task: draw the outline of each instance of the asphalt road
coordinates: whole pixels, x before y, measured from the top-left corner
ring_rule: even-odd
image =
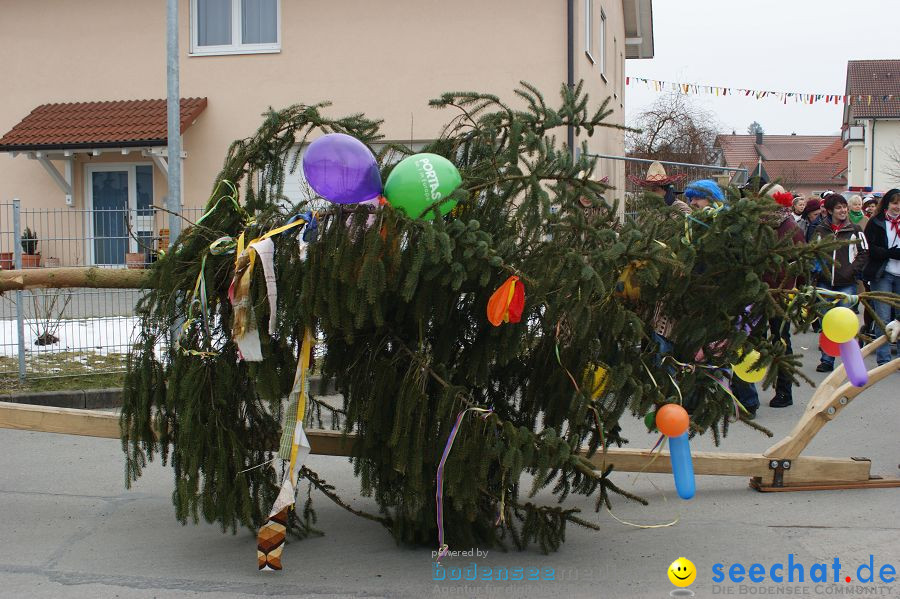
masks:
[[[171,471],[155,463],[129,492],[123,489],[123,457],[118,441],[0,429],[0,597],[254,597],[258,596],[337,597],[668,597],[675,588],[666,576],[669,565],[681,555],[693,561],[698,576],[690,588],[699,598],[723,595],[900,596],[900,582],[877,583],[879,568],[889,563],[900,573],[900,488],[762,494],[748,488],[745,477],[698,476],[696,498],[679,501],[670,475],[617,474],[618,484],[650,500],[648,508],[617,499],[612,513],[621,520],[644,524],[678,523],[663,528],[639,528],[619,523],[608,512],[593,513],[591,500],[573,500],[602,531],[569,528],[563,549],[551,555],[489,549],[487,555],[443,559],[445,570],[476,565],[478,579],[494,568],[538,568],[540,579],[553,567],[554,580],[494,582],[434,581],[431,548],[398,547],[381,526],[349,514],[319,495],[316,500],[323,537],[289,544],[284,551],[284,572],[263,574],[256,570],[255,539],[251,533],[223,534],[215,525],[182,526],[173,518]],[[874,474],[899,476],[898,409],[900,374],[895,374],[860,396],[817,436],[804,455],[872,458]],[[347,459],[312,455],[307,461],[355,507],[374,511],[374,502],[360,496]],[[795,424],[812,393],[811,387],[797,389],[794,406],[783,409],[761,408],[757,420],[780,437]],[[761,452],[775,441],[739,425],[724,440],[722,451]],[[789,561],[804,566],[804,581],[776,583],[769,578],[771,565]],[[731,582],[727,572],[737,562],[747,571],[754,562],[765,568],[765,582]],[[634,447],[648,447],[655,441],[636,419],[626,426]],[[859,588],[857,568],[872,555],[877,581]],[[815,563],[826,563],[829,584],[809,580]],[[835,557],[853,582],[831,583]],[[815,352],[805,351],[807,370],[818,382],[824,376],[813,372]],[[813,335],[797,337],[794,348],[813,348]],[[714,564],[721,564],[726,579],[717,585],[713,580]],[[694,449],[713,449],[711,438],[694,441]],[[760,393],[765,404],[772,394],[768,391]]]

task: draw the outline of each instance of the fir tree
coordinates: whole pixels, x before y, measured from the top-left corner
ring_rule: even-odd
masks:
[[[232,309],[226,295],[233,275],[233,256],[209,250],[218,238],[256,237],[309,206],[284,207],[281,196],[285,178],[298,167],[291,149],[317,132],[342,132],[371,144],[381,139],[379,123],[358,115],[334,120],[324,115],[325,103],[269,112],[256,135],[232,144],[201,222],[184,231],[173,250],[153,266],[154,288],[141,303],[142,335],[130,358],[122,420],[129,485],[157,453],[174,468],[176,516],[182,521],[204,519],[230,529],[260,526],[277,490],[271,468],[252,468],[272,458],[283,399],[289,391],[304,328],[316,328],[324,350],[318,368],[343,393],[344,405],[336,417],[356,438],[352,461],[363,495],[374,497],[382,514],[374,517],[404,543],[437,543],[435,472],[458,413],[468,407],[491,408],[488,417],[469,414],[463,422],[444,472],[444,523],[451,546],[489,545],[509,540],[519,548],[535,543],[545,551],[558,549],[569,523],[595,527],[564,506],[536,505],[530,498],[546,487],[562,502],[571,494],[594,495],[599,506],[618,492],[609,470],[596,472],[586,457],[623,442],[618,424],[622,417],[642,416],[664,402],[694,400],[693,431],[723,436],[734,408],[728,396],[700,369],[693,371],[660,361],[651,336],[653,315],[660,311],[675,320],[676,354],[687,363],[703,347],[716,365],[732,363],[742,348],[758,348],[765,364],[795,372],[799,361],[768,341],[761,326],[746,334],[737,319],[751,305],[750,320],[784,315],[803,328],[825,304],[808,288],[791,295],[769,290],[760,278],[769,271],[809,272],[815,259],[827,260],[833,245],[795,247],[779,241],[762,218],[776,207],[768,199],[731,197],[730,209],[681,217],[650,197],[639,222],[620,222],[602,197],[607,188],[592,178],[596,161],[584,147],[577,157],[554,137],[568,125],[591,136],[608,126],[608,100],[593,111],[581,87],[563,88],[559,105],[552,108],[537,90],[523,82],[516,107],[486,93],[447,93],[430,104],[452,113],[445,131],[425,150],[445,156],[458,166],[464,182],[452,197],[460,203],[450,216],[429,221],[410,218],[388,207],[377,210],[375,226],[366,227],[366,209],[332,206],[321,213],[318,238],[301,257],[295,233],[275,239],[279,291],[276,335],[267,335],[268,309],[261,272],[254,277],[252,292],[265,358],[261,363],[239,362],[231,333]],[[484,316],[490,294],[513,273],[525,283],[526,303],[521,323],[493,327]],[[314,516],[308,506],[292,523],[299,535],[313,533]],[[600,394],[591,388],[591,372],[600,364],[609,370],[609,384]],[[331,487],[307,466],[304,478],[339,503]],[[641,290],[639,300],[616,291],[624,271],[634,274],[628,285]],[[194,292],[199,275],[206,286],[204,307]],[[312,397],[309,418],[329,408]],[[386,152],[413,153],[408,147],[392,146]]]

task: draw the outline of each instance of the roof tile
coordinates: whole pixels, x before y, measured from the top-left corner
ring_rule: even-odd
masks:
[[[900,60],[896,59],[888,60],[854,60],[848,61],[846,82],[846,95],[853,96],[862,95],[867,97],[861,102],[856,102],[854,98],[851,102],[849,109],[851,119],[880,117],[891,118],[900,118]],[[894,99],[884,101],[881,97],[894,94]],[[869,95],[873,96],[871,104],[867,99]]]
[[[135,145],[145,141],[148,145],[167,142],[166,100],[162,99],[135,100],[45,104],[37,107],[0,139],[0,151],[6,151],[87,147],[93,144],[124,144]],[[181,133],[187,129],[205,108],[207,104],[207,98],[182,98],[180,102]]]

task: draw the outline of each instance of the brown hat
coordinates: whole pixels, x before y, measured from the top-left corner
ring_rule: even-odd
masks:
[[[820,199],[813,198],[808,200],[806,205],[802,213],[802,216],[807,216],[814,211],[818,210],[821,206],[822,202]]]

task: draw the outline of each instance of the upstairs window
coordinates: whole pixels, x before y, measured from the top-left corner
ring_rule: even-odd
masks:
[[[198,55],[237,54],[274,52],[280,51],[280,0],[191,0],[191,54]]]

